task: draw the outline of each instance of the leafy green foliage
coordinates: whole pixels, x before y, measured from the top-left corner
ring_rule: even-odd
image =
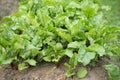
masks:
[[[119,67],[113,63],[108,64],[104,65],[104,66],[107,71],[109,78],[109,80],[119,80],[119,76],[120,72]]]
[[[99,59],[96,57],[100,57],[107,56],[111,51],[112,55],[114,51],[116,54],[120,54],[118,48],[120,46],[118,46],[113,42],[117,41],[117,32],[120,31],[120,28],[118,27],[111,26],[107,25],[105,20],[103,19],[103,15],[102,10],[104,10],[104,8],[97,3],[96,0],[25,0],[21,2],[21,3],[18,11],[10,16],[3,18],[0,23],[0,64],[9,64],[13,62],[17,64],[18,64],[18,69],[21,70],[25,69],[29,67],[29,65],[34,66],[35,66],[37,62],[43,61],[52,62],[58,62],[65,56],[69,57],[70,58],[69,62],[64,64],[69,68],[66,74],[69,77],[75,74],[75,70],[78,63],[80,63],[84,65],[85,66],[90,64],[95,59]],[[77,75],[80,79],[81,78],[85,76],[87,72],[86,69],[82,68],[78,71]],[[118,50],[115,52],[116,48]],[[112,47],[113,45],[114,44],[114,48]]]
[[[77,65],[78,61],[77,62],[78,56],[75,52],[71,58],[70,57],[69,63],[65,63],[65,67],[66,65],[68,67],[68,71],[66,73],[67,77],[69,77],[75,74],[75,72],[74,71]]]

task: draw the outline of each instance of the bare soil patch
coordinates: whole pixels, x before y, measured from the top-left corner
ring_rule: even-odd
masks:
[[[92,69],[88,69],[89,73],[88,74],[85,78],[81,79],[76,78],[76,76],[75,76],[68,78],[67,78],[65,74],[67,69],[63,64],[64,63],[60,63],[60,66],[58,67],[56,67],[56,65],[52,63],[47,63],[43,62],[45,63],[40,63],[35,67],[31,67],[25,70],[21,71],[11,69],[11,67],[10,66],[6,66],[6,68],[0,70],[0,80],[107,80],[107,76],[105,70],[101,67],[95,67]]]
[[[18,6],[18,1],[20,0],[0,0],[0,19],[4,17],[2,16],[6,16],[11,14],[17,10]]]

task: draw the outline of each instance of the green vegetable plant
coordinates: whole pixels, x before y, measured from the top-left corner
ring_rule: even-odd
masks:
[[[106,69],[108,74],[109,80],[119,80],[119,76],[120,72],[119,67],[113,63],[109,63],[109,64],[104,65],[105,69]]]
[[[82,78],[86,76],[87,74],[87,70],[85,66],[90,64],[100,58],[106,56],[116,55],[120,55],[119,45],[114,44],[114,42],[118,42],[117,37],[120,30],[120,28],[119,27],[111,26],[107,25],[102,12],[104,10],[108,7],[102,6],[95,0],[26,0],[22,0],[20,4],[20,6],[17,12],[9,16],[3,18],[0,22],[0,65],[9,64],[14,63],[18,65],[18,69],[21,70],[28,68],[30,66],[35,66],[37,62],[45,61],[48,62],[58,62],[64,57],[68,57],[70,62],[66,62],[64,65],[68,67],[68,71],[66,73],[67,77],[74,75],[77,75],[78,78]],[[83,66],[78,70],[77,74],[76,74],[75,69],[78,64],[80,64]]]

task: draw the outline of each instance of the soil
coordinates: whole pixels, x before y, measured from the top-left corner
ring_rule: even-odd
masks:
[[[102,63],[98,63],[97,65],[97,67],[95,67],[91,69],[88,66],[88,74],[85,78],[81,79],[76,78],[76,76],[75,76],[68,78],[67,78],[65,74],[67,69],[64,65],[64,64],[65,63],[61,62],[59,67],[56,67],[56,64],[52,63],[40,62],[42,63],[38,63],[37,66],[28,68],[28,69],[21,71],[16,70],[12,69],[9,65],[7,65],[3,68],[0,69],[0,80],[107,80],[107,76],[106,72],[102,66],[98,66],[99,65],[102,65]],[[4,16],[9,15],[16,11],[18,7],[18,1],[20,0],[0,0],[0,19]]]
[[[17,10],[18,6],[18,1],[20,0],[0,0],[0,19],[4,17],[2,16],[6,16],[11,14]]]
[[[89,71],[87,76],[85,78],[81,79],[76,78],[76,76],[75,76],[68,78],[67,78],[65,74],[67,69],[62,62],[61,62],[59,67],[56,67],[56,64],[52,63],[49,63],[44,62],[40,63],[37,63],[39,64],[35,67],[31,67],[25,70],[21,71],[16,70],[12,69],[9,65],[5,66],[5,68],[0,69],[0,80],[107,80],[107,77],[106,72],[101,66],[97,67],[94,67],[93,69],[89,69],[88,67],[88,71]]]

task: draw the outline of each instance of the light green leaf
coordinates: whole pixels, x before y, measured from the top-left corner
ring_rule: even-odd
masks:
[[[118,66],[113,63],[109,63],[109,64],[104,65],[105,69],[106,69],[108,74],[109,80],[119,80],[119,76],[120,72],[119,73],[120,69],[119,71],[119,66]]]
[[[32,66],[36,66],[36,64],[37,62],[33,59],[29,59],[24,62],[30,63],[28,64]]]
[[[80,48],[78,52],[78,62],[84,63],[82,64],[85,65],[89,64],[91,60],[95,58],[96,53],[94,52],[86,52],[85,48]]]
[[[18,70],[23,70],[29,67],[24,63],[20,63],[18,66]]]
[[[73,41],[72,40],[72,39],[71,35],[62,31],[58,31],[58,35],[63,39],[69,42]]]
[[[24,59],[28,59],[29,58],[31,54],[30,51],[26,51],[28,52],[22,53],[21,52],[20,57],[22,57]]]
[[[78,54],[74,53],[72,57],[70,58],[69,63],[73,69],[74,68],[77,66],[78,60]]]
[[[47,56],[42,59],[48,62],[51,62],[52,61],[51,56]]]
[[[34,45],[30,44],[27,46],[27,48],[28,50],[36,48]]]
[[[66,76],[69,77],[75,74],[74,69],[69,69],[68,71],[67,69]]]
[[[2,64],[9,64],[14,60],[16,59],[14,58],[9,58],[7,59],[2,61]]]
[[[17,42],[14,44],[14,48],[17,49],[24,49],[24,45],[21,44]]]
[[[96,9],[98,8],[93,8],[92,6],[88,5],[87,7],[86,5],[84,9],[86,16],[91,17],[93,17],[96,13]]]
[[[73,51],[69,49],[66,49],[65,51],[65,55],[66,55],[71,58],[73,55]]]
[[[65,61],[64,65],[69,68],[72,67],[67,63]]]
[[[84,67],[80,67],[82,68],[78,69],[77,76],[79,78],[84,78],[87,74],[87,69]]]
[[[63,45],[60,43],[56,43],[56,46],[55,46],[57,50],[59,50],[63,49]]]
[[[97,44],[94,44],[90,45],[87,49],[91,51],[97,52],[97,54],[99,54],[101,56],[105,55],[105,53],[106,55],[105,50],[101,45]]]
[[[69,68],[66,73],[66,76],[69,77],[75,74],[74,68],[75,69],[76,68],[78,61],[77,62],[78,58],[78,54],[74,53],[72,57],[70,58],[69,63],[65,63],[65,67],[66,66]]]
[[[10,43],[6,40],[4,38],[0,38],[0,45],[4,46],[4,47],[9,45]]]
[[[81,7],[78,2],[72,1],[68,4],[67,8],[81,8]]]
[[[29,21],[33,26],[38,27],[39,27],[39,23],[37,21],[34,17],[34,13],[33,12],[29,12],[28,16],[29,20]]]
[[[10,64],[11,63],[15,60],[17,60],[17,57],[8,57],[8,54],[6,53],[2,53],[4,54],[0,54],[0,64]]]
[[[71,42],[68,44],[68,48],[79,48],[80,46],[80,42],[76,41],[72,42]]]

